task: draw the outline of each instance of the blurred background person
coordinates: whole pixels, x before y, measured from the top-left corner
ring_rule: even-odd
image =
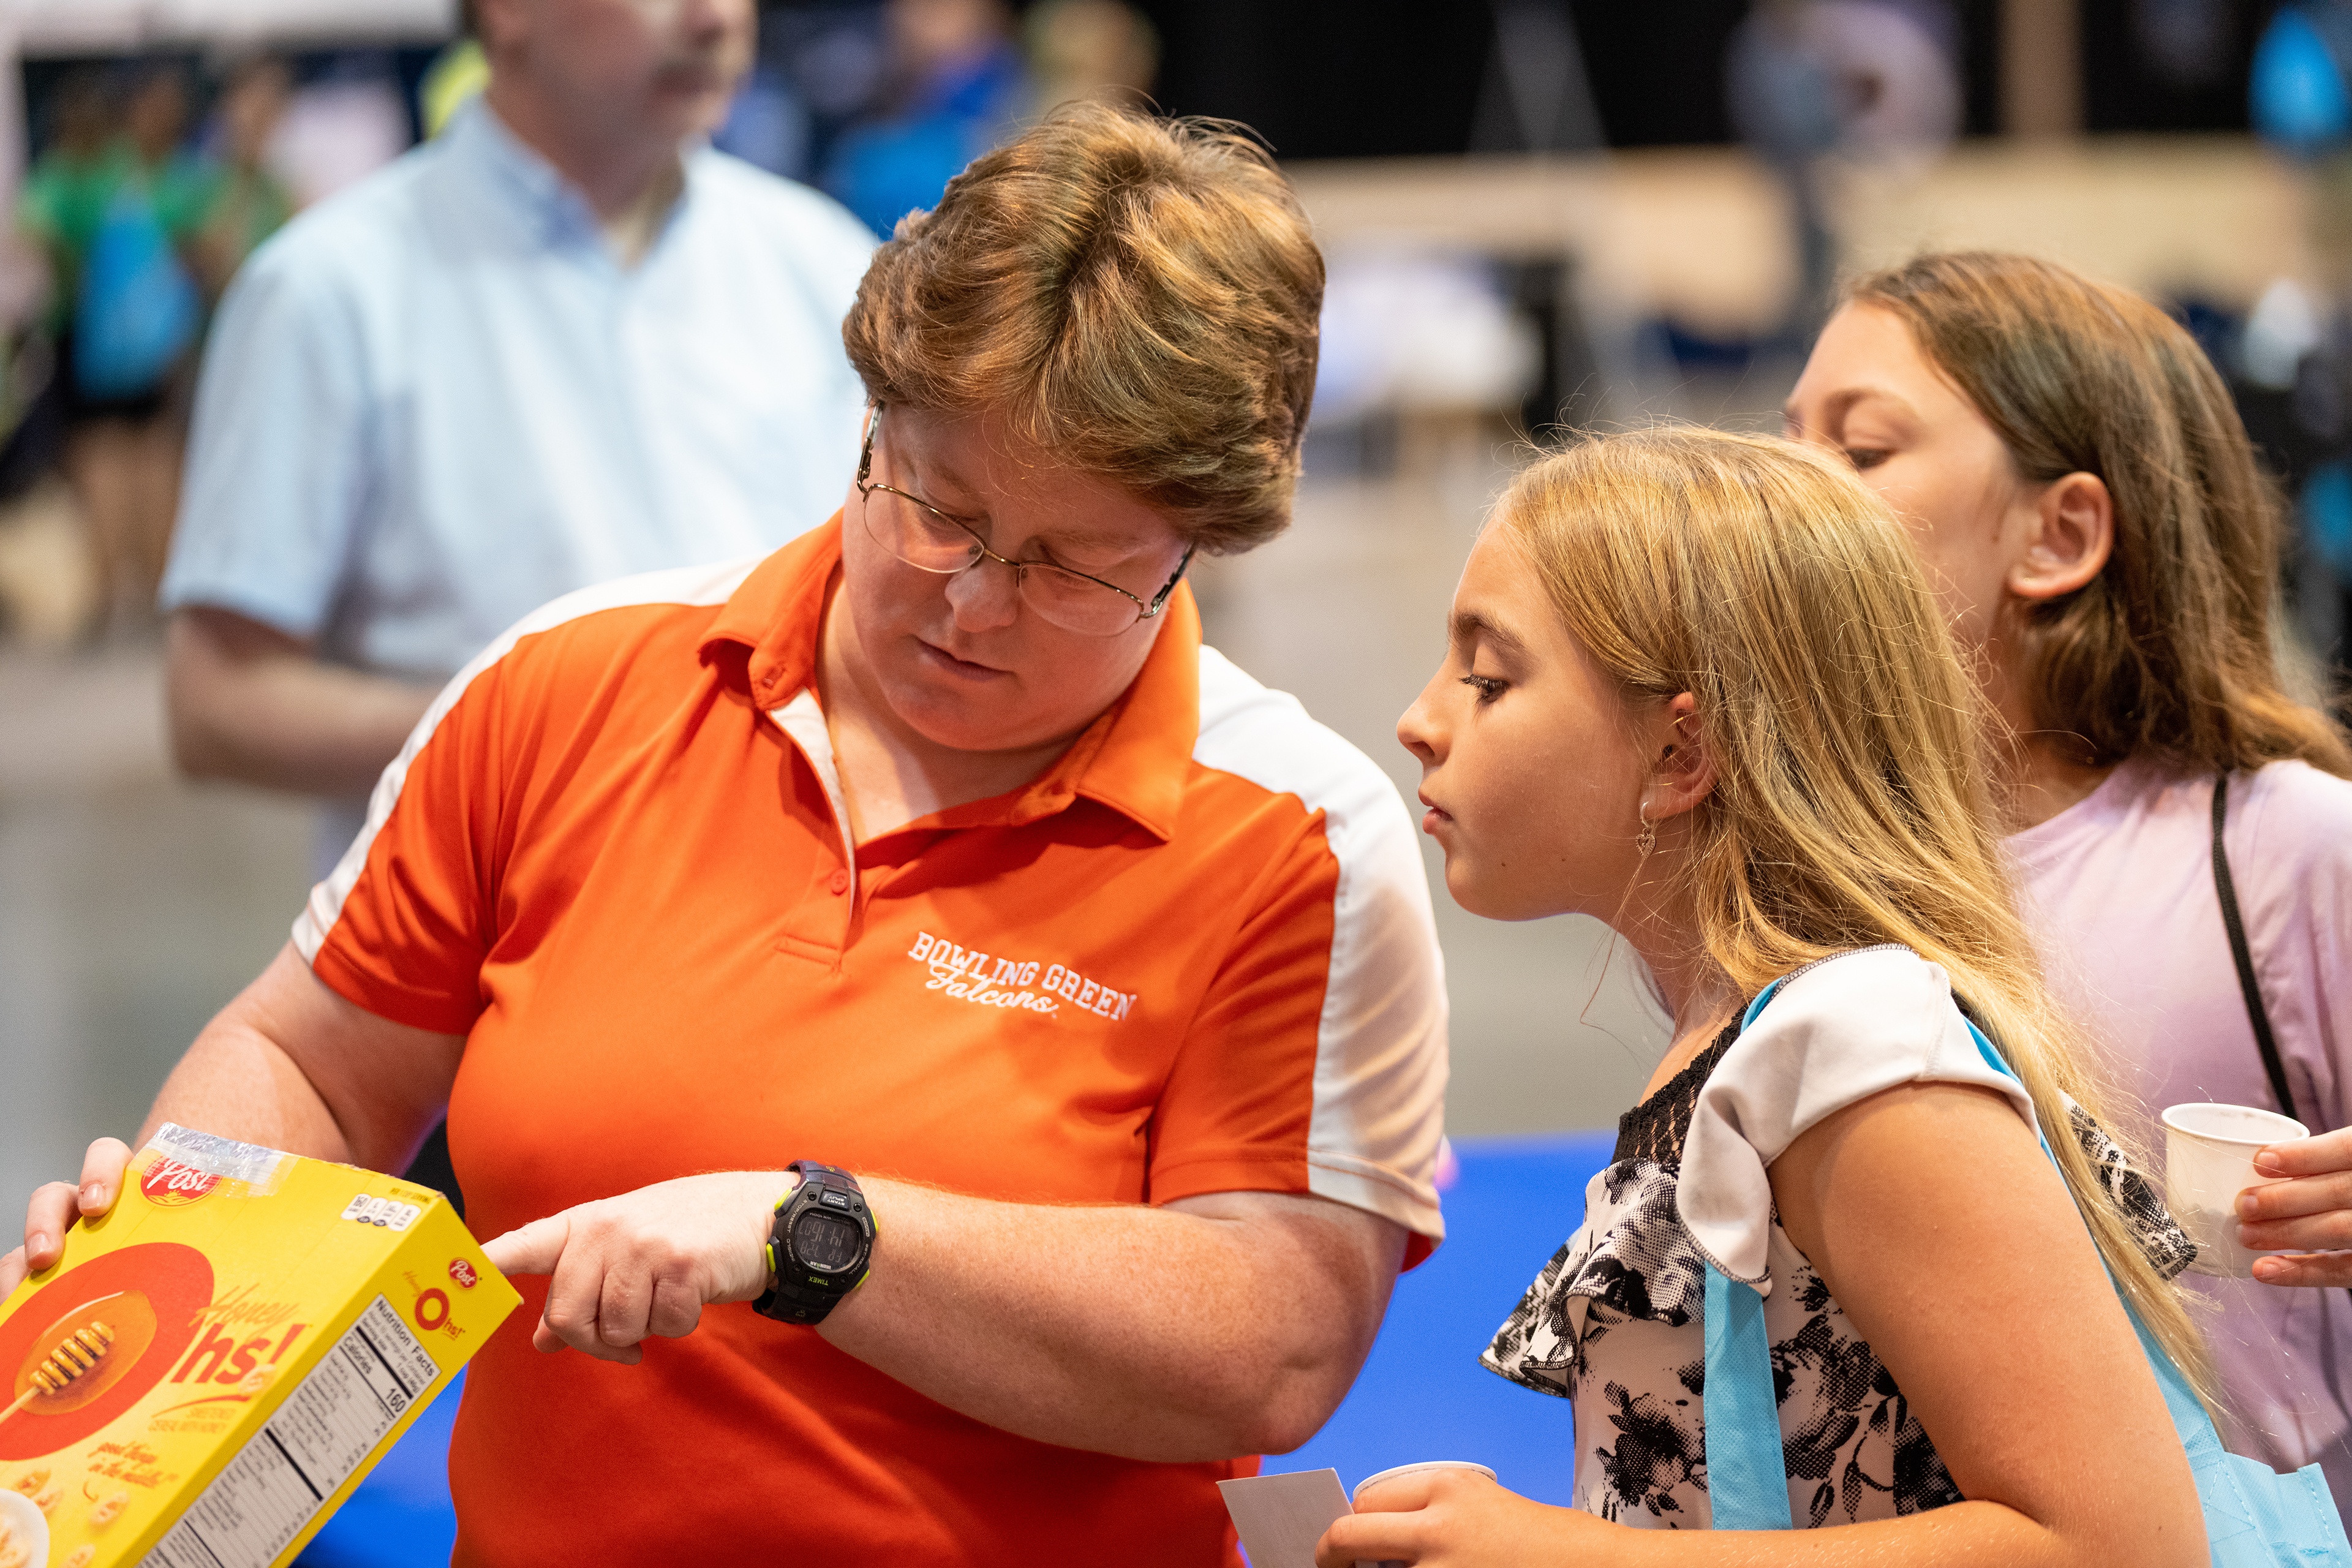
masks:
[[[751,53],[751,0],[691,0],[651,9],[629,0],[481,0],[478,26],[493,79],[441,138],[308,214],[255,256],[224,301],[198,394],[184,509],[162,598],[171,616],[166,677],[173,752],[184,773],[321,796],[312,868],[323,876],[358,828],[368,792],[446,679],[506,626],[549,599],[613,576],[760,553],[824,520],[854,463],[861,395],[838,336],[871,242],[834,204],[697,144],[723,110]],[[452,1189],[437,1136],[418,1177]]]
[[[1159,68],[1160,40],[1149,19],[1120,0],[1044,0],[1031,7],[1023,20],[1022,36],[1032,81],[1032,112],[1042,114],[1066,101],[1102,96],[1129,100],[1149,99]]]
[[[1731,122],[1785,189],[1799,257],[1797,289],[1780,335],[1801,349],[1828,316],[1840,257],[1825,183],[1832,156],[1929,161],[1950,141],[1961,119],[1960,89],[1951,61],[1952,16],[1939,0],[1759,0],[1732,36],[1725,64]]]
[[[837,338],[869,241],[831,202],[690,143],[721,113],[751,52],[750,0],[691,0],[651,10],[625,0],[482,0],[478,25],[493,80],[439,140],[310,214],[257,255],[223,305],[198,399],[186,505],[168,580],[170,710],[175,754],[186,772],[326,796],[317,860],[330,866],[357,826],[364,795],[442,682],[507,625],[550,598],[613,575],[758,552],[822,520],[854,460],[859,398]]]
[[[188,89],[176,65],[148,62],[110,79],[93,74],[71,82],[56,103],[55,143],[26,181],[18,206],[20,226],[42,248],[48,263],[60,393],[68,426],[61,460],[81,510],[97,592],[90,633],[148,622],[175,509],[184,427],[175,387],[200,325],[201,302],[182,253],[201,209],[202,166],[183,146],[189,121]]]
[[[878,235],[888,236],[906,212],[935,205],[948,181],[973,158],[1004,137],[1030,100],[1025,70],[1012,37],[1011,16],[1002,0],[889,0],[883,12],[888,51],[886,106],[877,116],[847,131],[835,145],[823,184]]]
[[[16,219],[20,230],[38,247],[50,273],[47,314],[52,333],[61,339],[70,326],[83,258],[102,210],[110,161],[120,117],[104,75],[96,68],[85,68],[68,76],[56,89],[48,105],[48,146],[33,165],[18,195]]]
[[[188,247],[190,260],[207,296],[217,300],[246,258],[293,216],[294,195],[269,163],[272,143],[282,124],[292,92],[292,76],[283,60],[267,55],[247,58],[231,68],[222,87],[216,109],[217,152],[200,175]]]

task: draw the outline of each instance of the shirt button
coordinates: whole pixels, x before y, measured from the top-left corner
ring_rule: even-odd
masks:
[[[838,869],[832,874],[829,884],[832,892],[836,895],[845,894],[851,884],[851,878],[846,870]]]

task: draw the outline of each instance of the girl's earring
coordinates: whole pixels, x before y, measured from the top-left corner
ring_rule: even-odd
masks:
[[[1637,852],[1645,860],[1654,849],[1656,838],[1656,825],[1647,817],[1646,804],[1640,809],[1641,828],[1637,839]]]

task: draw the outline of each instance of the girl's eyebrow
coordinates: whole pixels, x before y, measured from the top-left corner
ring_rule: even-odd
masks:
[[[1824,400],[1823,415],[1831,421],[1842,420],[1856,405],[1874,401],[1888,404],[1902,414],[1916,418],[1918,414],[1908,400],[1888,388],[1868,384],[1844,388],[1830,395]],[[1784,421],[1801,425],[1793,405],[1784,405],[1782,411]]]
[[[1463,611],[1453,614],[1449,625],[1450,634],[1456,646],[1483,640],[1510,651],[1524,652],[1525,645],[1519,638],[1482,613],[1475,611]]]

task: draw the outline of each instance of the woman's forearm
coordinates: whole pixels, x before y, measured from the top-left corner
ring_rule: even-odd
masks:
[[[995,1203],[883,1180],[865,1181],[880,1228],[871,1276],[820,1331],[840,1348],[957,1411],[1029,1437],[1096,1451],[1157,1460],[1204,1459],[1295,1447],[1321,1426],[1354,1378],[1376,1332],[1402,1251],[1402,1230],[1370,1215],[1311,1196],[1231,1193],[1159,1209],[1138,1206],[1059,1207]]]
[[[1134,1458],[1183,1462],[1289,1449],[1313,1435],[1344,1394],[1372,1343],[1402,1253],[1403,1230],[1370,1214],[1307,1195],[1245,1192],[1202,1195],[1157,1209],[1138,1205],[1056,1206],[994,1202],[860,1174],[877,1232],[869,1274],[816,1330],[837,1347],[962,1415],[1040,1441]],[[694,1333],[705,1303],[751,1301],[769,1283],[763,1254],[773,1201],[793,1180],[786,1173],[730,1172],[678,1178],[547,1215],[485,1243],[490,1260],[508,1274],[551,1277],[534,1345],[635,1365],[646,1339]]]
[[[284,1050],[252,1026],[223,1015],[204,1030],[168,1077],[138,1134],[142,1143],[165,1122],[173,1122],[270,1148],[346,1163],[356,1163],[352,1145],[317,1090]]]
[[[163,1087],[147,1122],[150,1129],[166,1120],[286,1151],[395,1173],[404,1169],[446,1108],[464,1045],[464,1037],[434,1033],[372,1015],[321,982],[289,942],[256,980],[207,1025]]]

